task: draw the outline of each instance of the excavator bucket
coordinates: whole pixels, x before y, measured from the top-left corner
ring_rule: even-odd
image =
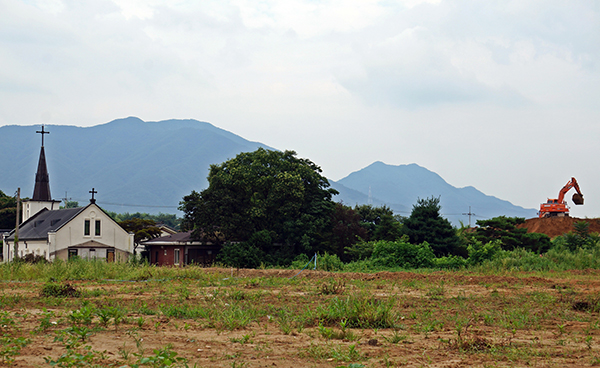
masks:
[[[574,193],[572,197],[573,202],[577,205],[583,205],[584,201],[583,196],[577,193]]]

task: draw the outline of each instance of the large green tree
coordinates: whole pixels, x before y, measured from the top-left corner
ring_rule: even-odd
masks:
[[[440,198],[430,197],[432,198],[418,199],[416,204],[414,205],[410,216],[404,220],[402,230],[404,234],[408,235],[410,243],[415,244],[419,244],[426,242],[430,245],[436,256],[455,255],[459,255],[466,256],[466,249],[461,246],[461,242],[450,222],[440,215]]]
[[[317,240],[321,239],[329,224],[334,205],[331,197],[338,192],[330,188],[328,180],[322,176],[320,167],[307,159],[298,158],[294,151],[276,151],[260,148],[253,152],[239,154],[234,158],[220,164],[210,166],[208,178],[209,187],[199,193],[195,191],[183,198],[179,208],[185,213],[181,228],[194,231],[195,236],[202,236],[214,239],[224,238],[228,241],[239,241],[244,242],[254,238],[253,245],[260,248],[262,243],[255,239],[267,239],[264,246],[277,248],[266,252],[271,255],[277,253],[277,249],[287,248],[283,253],[290,255],[315,251],[318,244]],[[253,237],[255,233],[268,234],[268,236]],[[272,262],[284,262],[280,257]]]
[[[363,226],[367,231],[367,237],[363,239],[367,241],[384,240],[394,241],[399,238],[400,238],[402,234],[401,229],[402,225],[394,215],[393,211],[387,206],[376,207],[369,204],[365,205],[356,205],[354,210],[360,217],[361,226]]]
[[[361,226],[361,219],[357,212],[350,207],[346,206],[341,203],[336,203],[335,208],[331,215],[331,225],[330,230],[325,237],[323,244],[323,250],[336,255],[343,261],[347,262],[351,260],[351,255],[346,252],[346,248],[351,248],[356,242],[367,240],[367,231],[365,227]]]

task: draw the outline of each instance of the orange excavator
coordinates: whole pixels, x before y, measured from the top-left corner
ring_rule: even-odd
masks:
[[[564,198],[566,194],[571,188],[575,188],[577,193],[573,194],[572,198],[573,202],[577,205],[583,205],[584,200],[578,184],[575,178],[573,176],[570,181],[560,190],[559,195],[557,199],[548,199],[546,203],[542,203],[540,206],[539,217],[541,218],[545,217],[564,216],[569,216],[569,208]]]

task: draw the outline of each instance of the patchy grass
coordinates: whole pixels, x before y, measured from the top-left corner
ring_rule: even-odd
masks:
[[[160,269],[147,266],[114,266],[91,263],[89,271],[82,262],[74,267],[65,263],[50,272],[44,264],[34,272],[41,278],[33,279],[30,275],[15,279],[27,266],[14,267],[11,278],[0,283],[0,364],[16,366],[214,366],[218,367],[299,366],[329,367],[424,366],[450,360],[464,366],[586,366],[600,364],[600,282],[596,271],[548,274],[514,273],[491,274],[460,271],[419,273],[399,272],[333,274],[322,271],[305,271],[298,277],[290,279],[297,271],[290,270],[241,270],[237,271],[209,268]],[[134,276],[126,280],[90,278],[91,271],[117,276]],[[67,284],[78,293],[64,294],[60,291]],[[65,276],[49,282],[48,274]],[[79,274],[85,279],[72,279]]]

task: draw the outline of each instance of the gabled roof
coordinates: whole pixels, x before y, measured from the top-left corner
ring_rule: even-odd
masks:
[[[48,239],[48,232],[54,232],[72,219],[87,207],[81,207],[79,208],[74,208],[54,210],[43,209],[24,222],[19,227],[19,240],[31,240]],[[13,241],[14,237],[14,229],[13,229],[8,239]]]
[[[142,242],[142,244],[147,245],[161,245],[180,244],[196,242],[197,241],[191,238],[191,230],[186,232],[181,232],[161,237],[156,238],[146,241]]]

